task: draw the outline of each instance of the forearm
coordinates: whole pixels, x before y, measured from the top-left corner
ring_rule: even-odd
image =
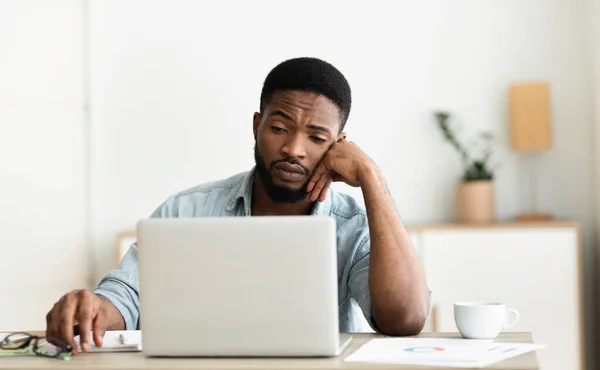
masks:
[[[105,310],[105,314],[107,326],[107,330],[125,330],[125,322],[122,315],[116,307],[105,297],[101,295],[98,295],[103,303],[103,309]]]
[[[133,330],[138,329],[139,313],[139,303],[136,296],[130,287],[117,280],[107,279],[102,282],[93,292],[107,302],[110,309],[108,312],[111,319],[108,324],[112,328],[113,325],[122,328],[119,330]]]
[[[399,216],[380,171],[376,170],[368,170],[361,182],[361,186],[366,206],[371,244],[369,271],[369,287],[371,295],[373,316],[376,323],[380,330],[387,334],[400,335],[409,335],[416,334],[421,331],[429,311],[429,300],[427,286],[423,270],[418,257],[412,247],[410,237]]]

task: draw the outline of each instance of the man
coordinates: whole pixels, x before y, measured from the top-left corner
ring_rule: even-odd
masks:
[[[332,65],[315,58],[297,58],[280,63],[266,77],[260,98],[260,111],[253,116],[255,168],[225,180],[201,185],[169,197],[151,217],[259,216],[264,215],[328,215],[335,219],[337,227],[340,331],[354,331],[350,299],[357,301],[369,323],[375,330],[390,335],[415,335],[421,331],[430,312],[430,295],[421,266],[387,188],[381,170],[358,146],[348,140],[343,130],[351,108],[351,91],[345,77]],[[80,290],[64,295],[47,315],[47,335],[61,338],[74,346],[73,338],[75,331],[80,332],[83,352],[89,350],[91,339],[100,347],[105,330],[139,329],[139,313],[137,247],[135,243],[122,260],[119,269],[109,272],[94,291]],[[331,181],[341,181],[362,189],[367,210],[362,209],[350,196],[330,190]]]

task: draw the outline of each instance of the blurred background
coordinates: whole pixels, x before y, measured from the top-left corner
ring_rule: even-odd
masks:
[[[548,0],[302,1],[222,1],[0,0],[0,273],[0,331],[45,329],[45,314],[59,297],[71,289],[93,287],[120,259],[119,237],[130,236],[138,219],[148,217],[168,195],[203,182],[220,179],[252,168],[252,114],[258,110],[262,83],[270,69],[285,59],[301,56],[321,57],[345,73],[353,92],[353,107],[345,130],[381,167],[407,226],[456,223],[456,191],[464,170],[457,152],[444,140],[433,112],[448,111],[457,134],[468,148],[482,131],[493,133],[493,222],[510,223],[532,207],[579,226],[581,259],[576,271],[581,277],[582,326],[587,367],[594,368],[598,327],[596,302],[599,217],[600,133],[600,0]],[[531,156],[511,146],[511,85],[542,80],[549,88],[551,143]],[[360,190],[336,184],[338,188],[362,200]],[[546,255],[535,255],[543,267]]]

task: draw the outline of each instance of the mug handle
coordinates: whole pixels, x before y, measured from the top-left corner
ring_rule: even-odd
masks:
[[[506,316],[504,326],[503,324],[503,329],[509,329],[515,326],[519,320],[519,313],[517,310],[513,309],[507,309],[506,312]],[[506,320],[510,317],[512,317],[512,320],[508,322]]]

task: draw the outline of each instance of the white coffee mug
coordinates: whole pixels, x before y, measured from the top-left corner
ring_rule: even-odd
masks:
[[[515,326],[519,319],[519,314],[517,310],[511,309],[507,309],[504,304],[492,302],[458,302],[454,304],[454,316],[456,325],[461,335],[467,339],[495,339],[502,330],[509,329]]]

